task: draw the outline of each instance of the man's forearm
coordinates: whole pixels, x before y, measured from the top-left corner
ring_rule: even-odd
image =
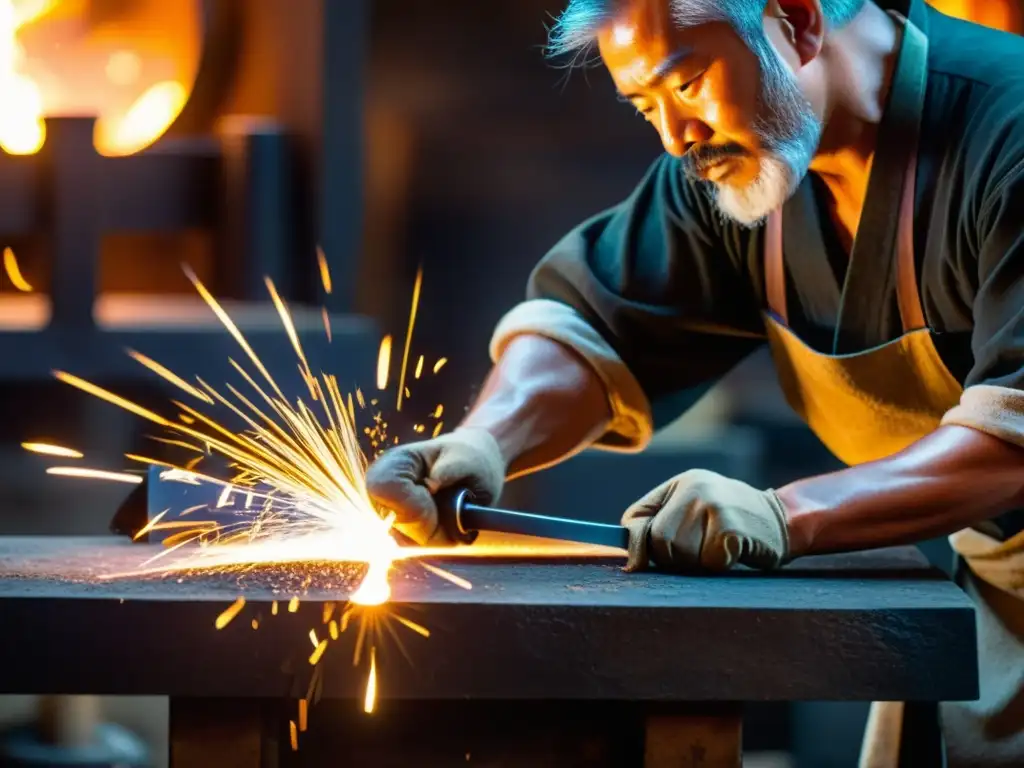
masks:
[[[600,379],[586,363],[567,347],[541,336],[523,334],[511,341],[488,377],[474,407],[461,425],[487,429],[496,439],[509,468],[508,477],[519,476],[555,463],[590,445],[602,435],[611,419],[608,396]]]
[[[825,475],[799,480],[777,491],[790,519],[791,556],[796,556],[845,551],[916,542],[950,533],[1020,506],[1024,501],[1024,449],[977,430],[953,425],[944,426],[895,456]]]

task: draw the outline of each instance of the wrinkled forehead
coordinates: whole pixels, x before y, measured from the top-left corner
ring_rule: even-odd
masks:
[[[618,82],[642,85],[661,78],[674,69],[693,53],[695,39],[700,33],[699,27],[710,22],[719,21],[720,11],[705,12],[703,0],[678,0],[674,3],[663,0],[632,0],[621,5],[615,14],[599,31],[597,41],[601,57]]]

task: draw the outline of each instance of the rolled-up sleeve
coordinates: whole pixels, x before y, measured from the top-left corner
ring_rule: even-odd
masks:
[[[614,419],[595,447],[632,452],[644,448],[657,427],[677,416],[731,368],[765,341],[757,297],[745,272],[736,233],[727,229],[705,194],[683,176],[677,160],[666,155],[656,161],[629,199],[574,228],[543,258],[530,277],[526,301],[512,309],[497,326],[489,350],[496,361],[512,338],[525,333],[543,335],[571,348],[592,367],[605,385]]]
[[[965,381],[965,389],[959,404],[945,415],[942,423],[968,426],[1024,447],[1024,151],[1008,171],[991,184],[977,218],[977,289],[973,303],[974,327],[972,337],[973,366]]]

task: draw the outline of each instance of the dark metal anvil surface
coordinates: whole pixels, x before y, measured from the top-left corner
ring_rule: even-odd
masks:
[[[627,702],[659,706],[688,703],[819,700],[936,702],[977,698],[975,612],[967,597],[911,547],[864,553],[799,560],[772,576],[748,571],[712,577],[622,573],[620,558],[431,561],[473,583],[468,591],[408,563],[395,567],[391,608],[431,630],[427,639],[396,625],[407,659],[386,630],[377,646],[380,709],[414,700],[459,702],[575,700],[579,705]],[[101,575],[134,570],[159,548],[108,538],[0,538],[0,654],[9,661],[0,677],[0,694],[75,693],[172,696],[172,702],[224,697],[238,701],[305,696],[311,678],[309,628],[326,637],[322,623],[323,601],[345,601],[352,581],[338,567],[261,569],[241,577],[223,573],[100,580]],[[349,628],[321,659],[323,698],[360,699],[367,670],[351,663],[355,633]],[[248,603],[233,622],[218,632],[214,620],[240,594]],[[301,599],[296,614],[285,609],[293,594]],[[269,616],[273,600],[279,600],[279,615]],[[257,632],[249,623],[260,615]]]
[[[467,591],[406,562],[393,574],[393,607],[433,631],[429,640],[403,631],[403,644],[414,662],[412,667],[386,642],[378,651],[389,657],[380,669],[382,698],[540,697],[716,700],[871,699],[971,699],[976,695],[974,612],[968,599],[910,548],[799,561],[773,576],[747,572],[715,577],[622,573],[620,559],[536,562],[451,560],[443,567],[473,583]],[[299,578],[282,567],[241,577],[225,574],[97,580],[100,575],[134,570],[157,549],[116,539],[2,538],[0,542],[0,654],[13,661],[0,676],[0,693],[76,692],[202,696],[276,696],[289,694],[289,677],[281,671],[291,656],[303,659],[309,654],[308,628],[321,625],[322,602],[346,599],[345,578],[334,568],[313,579],[304,595]],[[365,673],[353,669],[348,653],[326,654],[325,697],[357,696]],[[247,596],[246,610],[226,629],[216,631],[212,622],[239,594]],[[271,600],[284,601],[299,594],[299,612],[268,617]],[[256,610],[265,615],[258,632],[249,627]]]

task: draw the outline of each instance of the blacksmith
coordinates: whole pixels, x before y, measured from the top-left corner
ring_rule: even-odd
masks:
[[[498,496],[506,479],[549,466],[591,446],[621,451],[643,450],[655,429],[757,348],[769,345],[787,401],[848,469],[765,490],[705,471],[686,471],[658,486],[624,513],[633,534],[629,568],[724,569],[740,564],[769,570],[804,555],[913,543],[948,533],[960,560],[958,578],[979,607],[981,699],[972,703],[943,705],[943,727],[951,766],[1024,765],[1024,532],[1024,423],[1024,39],[944,16],[917,0],[618,0],[572,0],[552,30],[551,54],[583,61],[596,50],[623,101],[658,131],[665,150],[626,200],[573,228],[540,262],[529,281],[527,300],[507,313],[492,336],[493,369],[475,406],[454,433],[386,452],[369,472],[370,493],[400,514],[403,530],[421,541],[441,538],[432,493],[450,485],[467,485],[485,504]],[[900,705],[874,707],[863,759],[896,746],[885,728]]]

